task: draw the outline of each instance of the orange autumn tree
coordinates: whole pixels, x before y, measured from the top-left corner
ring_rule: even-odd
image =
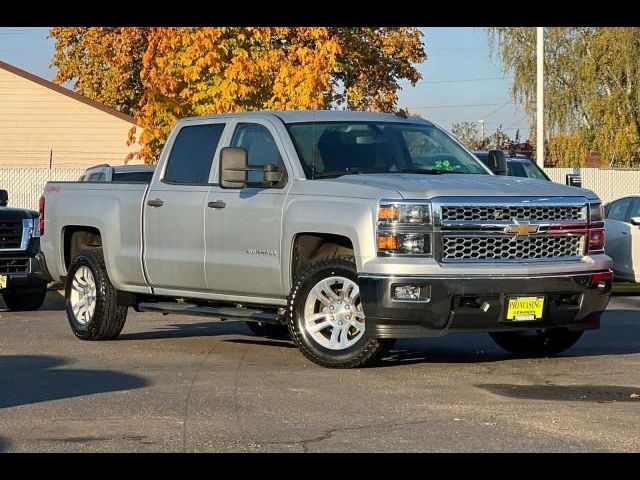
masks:
[[[343,107],[359,110],[393,111],[396,107],[400,79],[415,84],[421,77],[414,65],[426,59],[419,30],[413,28],[239,27],[213,27],[201,28],[173,27],[64,27],[51,29],[50,35],[57,40],[53,63],[59,70],[55,82],[75,81],[74,88],[84,95],[132,115],[143,129],[142,134],[132,131],[129,141],[139,140],[142,146],[141,156],[149,163],[156,159],[170,130],[178,119],[185,116],[262,109],[316,109]]]

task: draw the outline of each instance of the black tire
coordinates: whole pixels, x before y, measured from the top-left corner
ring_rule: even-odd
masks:
[[[280,325],[268,323],[256,322],[245,322],[249,328],[255,335],[268,338],[279,339],[289,339],[289,331],[287,325]]]
[[[3,298],[8,309],[12,311],[34,311],[39,309],[42,305],[45,299],[47,291],[46,284],[39,287],[15,288],[11,288],[2,293]]]
[[[117,337],[124,327],[127,315],[127,306],[118,304],[116,291],[109,279],[104,261],[103,253],[101,248],[93,248],[80,251],[73,258],[68,272],[65,292],[67,317],[73,333],[82,340],[109,340]],[[96,289],[95,309],[92,317],[86,325],[78,321],[75,316],[72,309],[70,299],[73,278],[77,270],[83,266],[88,267],[95,279]]]
[[[574,331],[564,328],[551,328],[532,332],[525,331],[507,332],[491,332],[490,336],[501,348],[517,356],[527,357],[554,356],[572,347],[581,337],[583,331]]]
[[[322,279],[336,275],[349,279],[357,283],[356,265],[352,256],[335,256],[319,260],[312,264],[295,279],[288,301],[287,313],[289,330],[291,337],[299,349],[308,359],[321,366],[331,368],[358,368],[372,365],[392,347],[394,340],[384,340],[372,337],[366,330],[358,341],[344,350],[332,350],[324,347],[314,340],[306,330],[304,326],[304,307],[307,296],[312,288]]]

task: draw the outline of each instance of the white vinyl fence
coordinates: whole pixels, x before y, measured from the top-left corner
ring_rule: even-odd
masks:
[[[624,169],[579,168],[546,168],[545,171],[553,181],[560,183],[565,183],[566,174],[571,173],[576,173],[581,175],[582,179],[582,186],[595,192],[605,203],[621,197],[633,194],[640,194],[640,170]]]
[[[24,168],[0,167],[0,189],[6,189],[9,194],[9,206],[38,210],[38,200],[42,193],[44,185],[47,181],[75,181],[84,172],[84,168]],[[631,194],[640,194],[640,170],[610,169],[584,168],[580,169],[566,168],[547,168],[545,170],[551,179],[559,183],[565,183],[565,177],[567,173],[581,173],[583,186],[594,191],[606,202]]]
[[[38,201],[43,192],[44,186],[47,181],[76,181],[84,172],[85,168],[18,168],[0,167],[0,189],[8,190],[9,206],[13,207],[26,208],[38,211]]]

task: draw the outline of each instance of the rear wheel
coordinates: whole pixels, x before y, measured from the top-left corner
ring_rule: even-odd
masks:
[[[504,332],[491,332],[490,336],[501,348],[517,356],[551,356],[556,355],[572,347],[581,337],[583,331],[574,331],[564,328],[551,328],[542,330],[528,331]]]
[[[3,298],[9,310],[14,311],[31,311],[38,310],[42,305],[45,299],[47,291],[46,285],[35,287],[11,288],[4,292],[3,293]]]
[[[366,329],[366,320],[361,303],[355,264],[352,257],[328,257],[316,262],[299,275],[295,282],[288,300],[289,330],[292,338],[302,353],[308,358],[321,366],[333,368],[357,368],[372,364],[392,346],[394,340],[382,340],[371,336]]]
[[[127,307],[118,304],[116,291],[108,277],[104,260],[102,249],[96,248],[79,251],[73,259],[68,272],[65,295],[67,316],[73,333],[79,338],[85,340],[108,340],[117,337],[125,324],[127,313]]]

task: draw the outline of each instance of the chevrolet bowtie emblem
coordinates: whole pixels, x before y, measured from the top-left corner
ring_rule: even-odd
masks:
[[[527,222],[522,223],[516,223],[512,225],[505,227],[504,232],[508,234],[514,234],[517,236],[528,236],[531,234],[537,233],[539,229],[539,225],[532,225]]]

